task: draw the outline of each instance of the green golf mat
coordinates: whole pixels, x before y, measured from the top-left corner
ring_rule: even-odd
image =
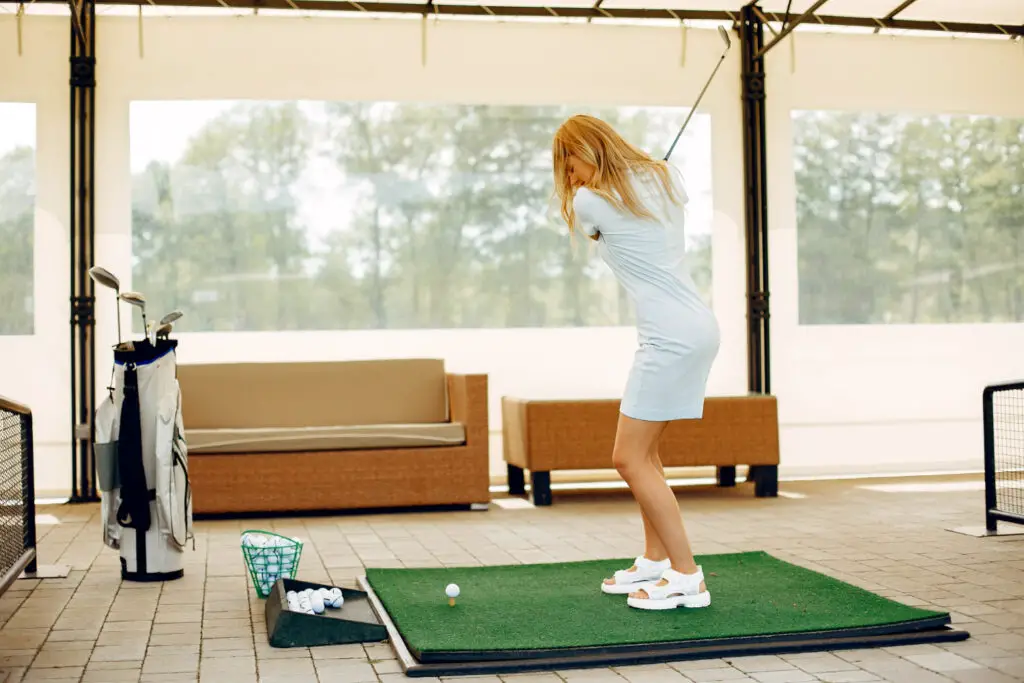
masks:
[[[820,650],[966,638],[968,634],[947,628],[950,614],[908,606],[761,552],[699,556],[713,600],[709,608],[648,611],[628,607],[625,595],[608,595],[600,592],[600,581],[632,563],[632,559],[479,567],[406,569],[368,568],[363,584],[388,627],[393,646],[408,653],[403,662],[409,675],[506,671],[542,667],[545,660],[569,667],[578,659],[595,663],[653,661],[739,653]],[[444,591],[449,582],[458,584],[461,592],[452,608]]]

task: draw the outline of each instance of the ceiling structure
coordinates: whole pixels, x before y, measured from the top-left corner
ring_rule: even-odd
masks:
[[[606,20],[705,22],[735,22],[742,7],[748,3],[743,0],[425,0],[226,0],[94,0],[99,8],[159,7],[164,8],[231,10],[285,10],[309,12],[356,13],[375,15],[406,15],[439,17],[523,18],[601,21]],[[773,34],[799,26],[803,28],[848,27],[876,31],[920,31],[975,34],[1012,37],[1024,37],[1024,0],[758,0],[756,4],[766,25]],[[82,0],[30,0],[30,5],[71,5]]]

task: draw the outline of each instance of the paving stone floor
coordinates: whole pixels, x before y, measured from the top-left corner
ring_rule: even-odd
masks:
[[[196,552],[188,551],[185,578],[165,585],[121,583],[118,573],[118,554],[102,546],[96,505],[39,506],[40,562],[68,564],[73,570],[67,579],[17,581],[0,599],[0,682],[71,681],[79,682],[361,683],[407,680],[387,644],[273,650],[267,643],[262,603],[248,583],[238,543],[240,530],[264,527],[305,539],[300,577],[351,586],[364,566],[433,566],[591,559],[631,555],[639,551],[637,510],[626,494],[562,495],[557,494],[551,508],[493,506],[486,512],[426,512],[262,520],[196,522]],[[997,683],[1024,681],[1024,535],[980,538],[954,533],[947,528],[980,525],[983,500],[979,477],[782,483],[778,499],[755,499],[746,483],[728,491],[711,487],[680,490],[679,498],[697,553],[761,550],[907,603],[945,609],[972,637],[961,643],[680,662],[671,664],[454,679],[481,682],[628,681],[632,683],[858,681]]]

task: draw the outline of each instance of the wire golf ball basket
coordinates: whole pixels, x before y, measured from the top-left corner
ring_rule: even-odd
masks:
[[[303,544],[299,539],[261,530],[246,530],[241,537],[241,546],[247,569],[260,598],[267,598],[279,578],[294,579],[299,565]]]

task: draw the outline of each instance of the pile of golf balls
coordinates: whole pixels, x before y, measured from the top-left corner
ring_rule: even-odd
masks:
[[[322,614],[327,607],[338,609],[344,604],[343,594],[340,588],[332,588],[306,589],[302,591],[287,591],[286,596],[290,611],[311,614]]]
[[[255,578],[264,594],[269,593],[274,584],[280,576],[292,577],[296,555],[297,539],[291,539],[249,532],[242,535],[242,544],[257,550],[250,552],[250,560]]]

